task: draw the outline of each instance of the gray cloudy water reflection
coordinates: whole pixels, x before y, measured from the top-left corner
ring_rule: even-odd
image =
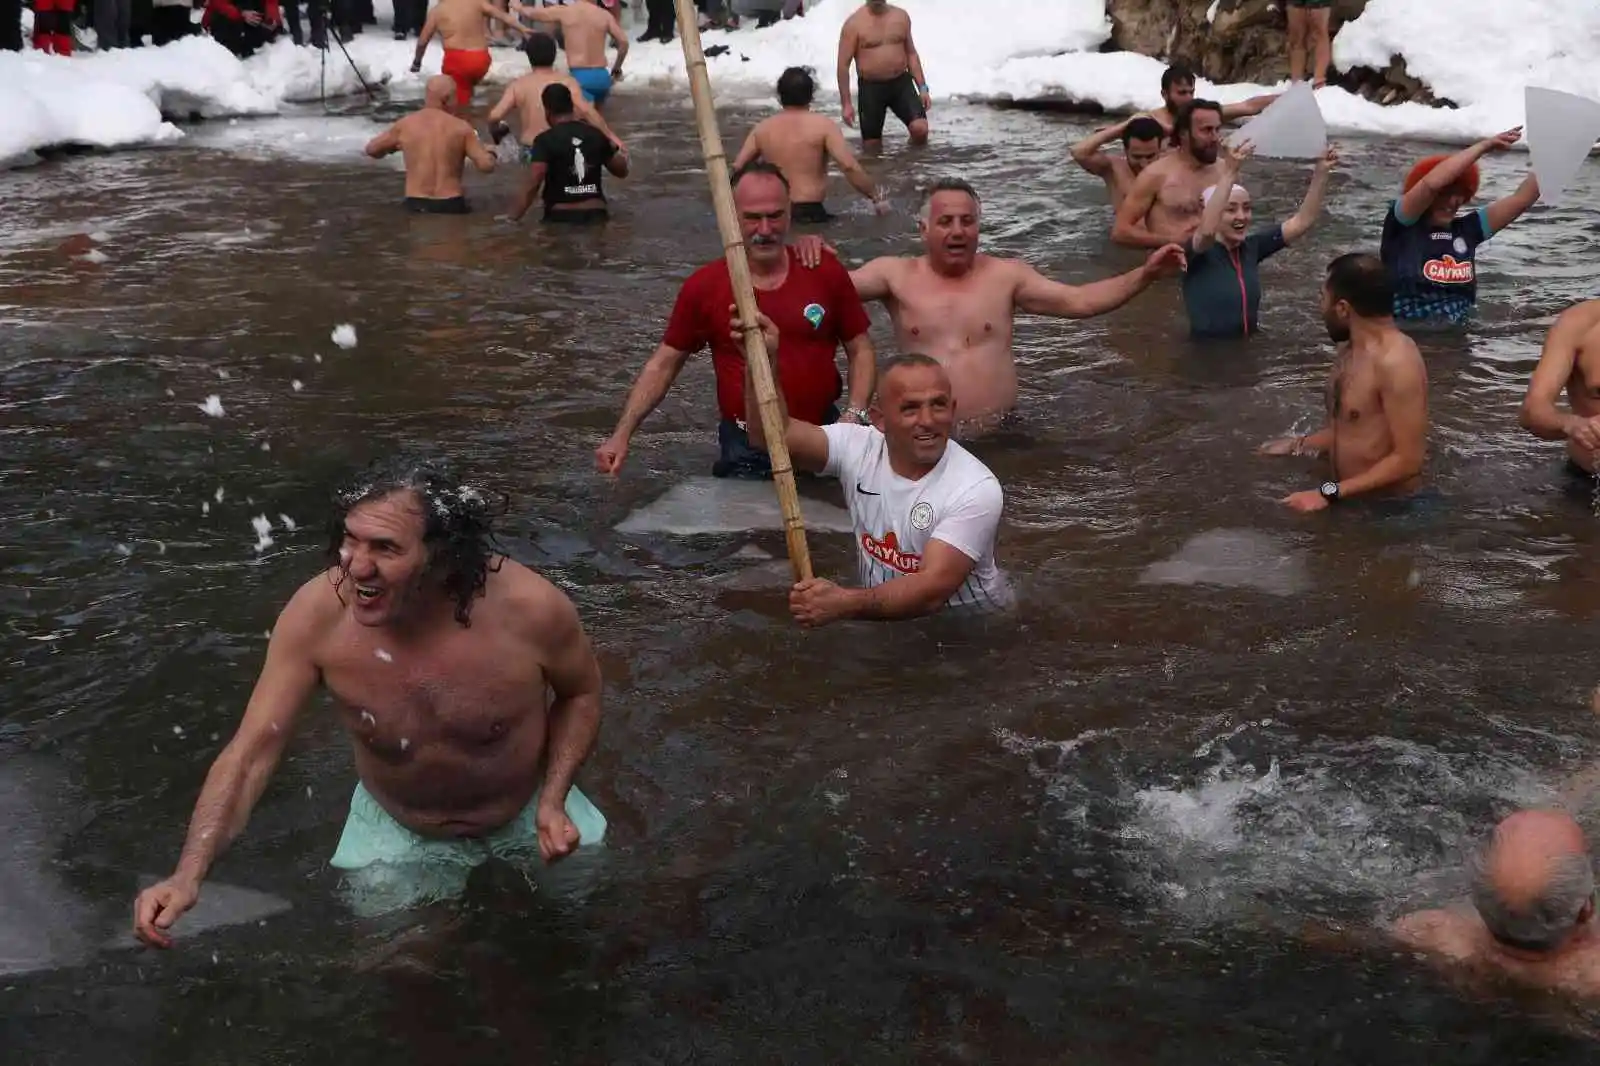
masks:
[[[1330,350],[1314,306],[1322,267],[1334,253],[1375,244],[1384,204],[1419,145],[1350,140],[1320,228],[1266,268],[1265,333],[1247,346],[1191,347],[1173,283],[1110,317],[1080,324],[1024,320],[1017,335],[1026,415],[1021,432],[976,447],[1008,490],[1000,553],[1024,599],[1016,620],[977,630],[942,622],[798,632],[775,591],[749,588],[747,544],[781,555],[782,536],[676,538],[615,532],[623,517],[711,464],[714,416],[709,361],[697,358],[637,441],[619,482],[593,476],[592,455],[662,327],[679,280],[719,251],[688,112],[677,102],[624,94],[612,110],[635,155],[607,229],[559,235],[494,223],[519,178],[511,168],[470,186],[480,212],[467,220],[401,216],[399,175],[358,157],[375,124],[360,115],[201,127],[179,148],[75,158],[0,177],[9,209],[0,219],[0,547],[6,561],[0,815],[13,830],[0,876],[0,964],[0,1035],[7,1062],[40,1063],[1293,1062],[1571,1062],[1588,1053],[1590,1018],[1512,1001],[1473,1002],[1412,961],[1361,944],[1369,923],[1457,892],[1459,851],[1513,805],[1542,799],[1597,755],[1591,622],[1600,598],[1588,488],[1563,485],[1557,449],[1522,435],[1514,414],[1551,317],[1592,290],[1600,169],[1588,167],[1569,208],[1539,208],[1482,252],[1483,319],[1466,334],[1426,337],[1435,425],[1428,471],[1443,504],[1415,518],[1288,514],[1276,499],[1314,481],[1309,468],[1254,457],[1259,440],[1314,421]],[[354,465],[399,445],[436,445],[516,500],[505,542],[573,595],[599,647],[609,686],[601,744],[581,782],[613,822],[606,849],[533,891],[513,872],[483,876],[463,904],[369,924],[340,907],[327,869],[354,779],[332,716],[314,710],[217,882],[289,902],[291,911],[194,933],[167,956],[116,948],[140,877],[169,871],[204,771],[242,711],[278,606],[317,564],[326,491]],[[1081,120],[949,106],[937,113],[935,148],[871,164],[900,210],[879,220],[835,189],[851,218],[831,231],[847,260],[910,250],[915,189],[953,171],[986,192],[985,246],[1081,282],[1137,261],[1104,245],[1108,214],[1098,184],[1063,161]],[[1256,163],[1251,179],[1258,217],[1293,213],[1308,173],[1297,164]],[[848,536],[813,534],[819,572],[853,575]],[[1485,190],[1509,190],[1526,164],[1524,154],[1486,162]],[[726,110],[723,136],[734,145],[757,114]],[[342,322],[358,331],[350,350],[328,339]],[[274,542],[256,552],[258,514]]]

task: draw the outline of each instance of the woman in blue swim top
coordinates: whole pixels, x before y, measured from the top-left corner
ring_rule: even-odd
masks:
[[[1219,184],[1206,189],[1203,195],[1205,206],[1199,226],[1187,244],[1188,262],[1183,283],[1183,295],[1193,337],[1202,338],[1247,336],[1257,331],[1261,291],[1258,263],[1300,239],[1313,226],[1320,213],[1330,171],[1337,162],[1337,152],[1331,145],[1316,163],[1307,193],[1296,213],[1282,223],[1250,231],[1253,212],[1249,191],[1235,182],[1244,161],[1254,149],[1247,141],[1237,148],[1223,146]]]
[[[1518,126],[1453,154],[1424,157],[1409,171],[1403,185],[1403,195],[1392,203],[1384,220],[1380,253],[1392,276],[1395,292],[1394,318],[1404,321],[1462,323],[1476,306],[1476,248],[1523,214],[1539,198],[1539,186],[1532,169],[1513,193],[1458,217],[1458,212],[1477,195],[1480,177],[1477,160],[1491,151],[1506,151],[1520,139],[1523,130]]]

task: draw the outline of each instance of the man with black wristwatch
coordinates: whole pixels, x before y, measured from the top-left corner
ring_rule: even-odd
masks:
[[[1328,332],[1339,348],[1327,388],[1328,424],[1313,434],[1272,440],[1260,448],[1263,455],[1330,455],[1333,475],[1317,488],[1295,492],[1282,501],[1299,512],[1315,512],[1348,498],[1392,498],[1409,496],[1420,487],[1428,426],[1426,370],[1416,344],[1393,322],[1393,283],[1380,257],[1353,252],[1332,261],[1322,291],[1322,313]]]

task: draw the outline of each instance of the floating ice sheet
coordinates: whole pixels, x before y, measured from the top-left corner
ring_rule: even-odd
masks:
[[[1264,110],[1227,138],[1227,143],[1233,147],[1247,140],[1254,145],[1255,155],[1263,157],[1292,158],[1317,158],[1324,154],[1327,146],[1327,128],[1310,82],[1297,82]]]
[[[1204,532],[1190,539],[1170,558],[1150,565],[1140,574],[1140,584],[1210,585],[1231,588],[1247,588],[1282,596],[1292,595],[1308,588],[1311,584],[1309,571],[1302,557],[1279,539],[1259,531],[1244,529],[1220,529]]]
[[[1600,102],[1573,94],[1549,89],[1529,87],[1525,90],[1525,136],[1530,152],[1533,168],[1539,182],[1541,202],[1559,205],[1565,187],[1575,178],[1600,136]]]
[[[616,528],[622,533],[651,533],[684,536],[702,534],[730,534],[764,530],[783,530],[783,520],[775,488],[772,483],[704,477],[691,479],[674,487],[653,502],[629,514]],[[807,530],[850,533],[853,525],[847,512],[837,506],[802,498],[801,511]]]

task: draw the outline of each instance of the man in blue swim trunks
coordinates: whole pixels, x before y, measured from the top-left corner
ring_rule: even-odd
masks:
[[[616,81],[622,78],[622,67],[629,50],[629,42],[617,19],[594,0],[584,0],[560,6],[531,7],[517,4],[513,1],[515,11],[531,20],[559,27],[570,73],[580,86],[587,101],[598,106],[603,105]],[[616,58],[608,72],[606,65],[606,41],[608,37],[616,44]]]
[[[498,552],[492,523],[507,507],[484,490],[461,482],[443,463],[402,459],[372,468],[334,498],[327,569],[301,586],[277,618],[258,680],[236,733],[212,765],[199,797],[175,873],[140,894],[135,905],[135,936],[150,946],[170,948],[172,925],[196,902],[212,864],[242,831],[282,757],[301,710],[318,688],[325,688],[352,744],[359,781],[332,865],[345,871],[358,910],[392,909],[459,893],[472,869],[492,857],[558,860],[603,838],[606,821],[573,784],[598,731],[603,679],[573,602],[547,580]]]

